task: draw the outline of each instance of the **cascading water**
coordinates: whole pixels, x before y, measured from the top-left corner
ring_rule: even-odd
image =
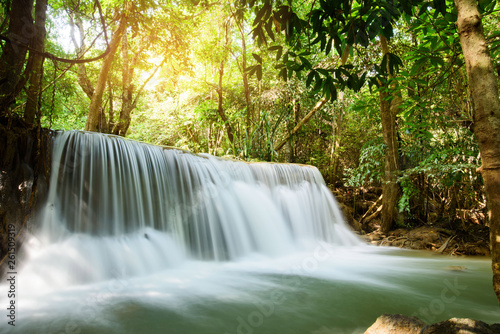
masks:
[[[73,238],[85,243],[81,238],[100,237],[107,241],[93,247],[95,251],[77,253],[86,261],[70,261],[82,266],[93,262],[85,276],[96,275],[106,279],[119,268],[128,274],[137,269],[141,272],[151,272],[168,267],[170,262],[164,258],[173,251],[196,259],[215,260],[233,260],[255,253],[270,255],[286,254],[317,240],[321,240],[340,245],[355,245],[360,243],[347,229],[337,208],[317,169],[307,166],[223,161],[211,156],[199,156],[186,152],[149,145],[111,136],[78,132],[63,132],[55,140],[51,187],[41,235],[47,242],[58,242]],[[130,261],[130,257],[139,255],[142,260]],[[96,270],[95,263],[102,263],[102,270]],[[80,279],[82,272],[74,272]],[[134,248],[130,243],[134,238]]]
[[[396,253],[390,249],[365,247],[345,225],[334,199],[316,168],[296,165],[237,162],[139,143],[108,135],[72,131],[58,133],[54,141],[51,183],[47,205],[41,215],[40,229],[26,246],[28,255],[19,274],[19,315],[15,329],[5,321],[0,324],[0,329],[38,333],[328,333],[358,333],[383,312],[419,314],[431,314],[426,321],[443,320],[449,315],[475,317],[490,322],[499,320],[492,291],[489,287],[489,267],[486,260],[422,258],[411,252]],[[468,266],[467,272],[453,272],[442,268],[458,264]],[[2,288],[1,305],[8,303]]]

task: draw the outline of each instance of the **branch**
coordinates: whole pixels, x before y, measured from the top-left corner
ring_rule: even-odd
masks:
[[[98,9],[102,26],[106,43],[106,44],[109,49],[109,43],[106,28],[104,17],[102,12],[102,8],[100,4],[99,0],[95,0],[95,5]]]
[[[7,36],[0,35],[0,40],[3,40],[9,43],[17,45],[27,49],[31,52],[39,54],[46,58],[48,58],[55,61],[72,64],[87,63],[96,61],[102,59],[108,55],[110,51],[109,47],[100,55],[92,58],[82,59],[69,59],[58,57],[48,52],[43,52],[32,48],[27,44],[16,42],[11,41]]]
[[[0,34],[0,39],[12,44],[25,48],[31,52],[36,53],[40,55],[45,58],[48,58],[55,61],[72,64],[79,64],[93,62],[102,59],[108,55],[110,51],[105,24],[104,23],[104,19],[102,14],[102,10],[100,4],[98,0],[95,0],[97,6],[99,10],[101,18],[101,22],[103,25],[103,33],[104,33],[107,46],[106,50],[98,56],[92,58],[82,59],[79,58],[75,59],[69,59],[58,57],[48,52],[44,52],[30,47],[30,45],[19,42],[13,41],[9,38]]]
[[[153,72],[146,80],[142,85],[138,91],[132,105],[134,109],[138,101],[138,97],[139,98],[148,82],[154,77],[157,72],[163,65],[166,61],[166,58],[164,58],[161,64],[158,65]]]
[[[327,101],[326,97],[324,97],[319,100],[311,111],[301,120],[299,122],[289,134],[276,146],[275,151],[277,151],[281,149],[294,134],[298,132],[305,123],[323,106]]]

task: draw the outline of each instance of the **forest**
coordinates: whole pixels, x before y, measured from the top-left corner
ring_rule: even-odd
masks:
[[[303,164],[316,166],[342,206],[349,223],[361,234],[377,231],[385,237],[394,229],[413,229],[426,226],[475,237],[492,257],[495,292],[500,300],[500,107],[498,80],[500,73],[500,4],[493,0],[308,0],[302,1],[286,0],[1,0],[0,17],[0,121],[3,132],[17,127],[40,133],[41,129],[95,131],[149,143],[250,162],[274,162]]]

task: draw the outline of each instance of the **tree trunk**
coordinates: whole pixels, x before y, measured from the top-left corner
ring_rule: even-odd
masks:
[[[246,103],[246,130],[248,135],[250,136],[252,129],[252,125],[254,121],[253,116],[253,112],[251,104],[250,91],[248,81],[247,66],[246,49],[246,45],[245,36],[243,28],[243,23],[238,25],[242,41],[242,74],[244,87],[244,91]]]
[[[234,145],[234,133],[230,123],[227,117],[223,108],[223,80],[225,61],[226,60],[222,59],[218,70],[219,78],[217,90],[218,98],[218,106],[217,111],[221,118],[224,123],[224,126],[226,130],[229,141]],[[229,21],[223,22],[221,32],[224,39],[224,48],[228,48],[230,44],[231,40],[230,31],[230,26]]]
[[[300,121],[301,112],[301,108],[300,101],[297,99],[293,99],[292,102],[292,106],[293,117],[290,117],[287,121],[287,127],[289,131],[295,127]],[[290,163],[294,163],[295,161],[295,153],[297,146],[297,140],[293,141],[292,142],[292,138],[290,135],[288,142],[288,157],[287,162]]]
[[[91,101],[85,129],[87,131],[100,131],[106,126],[102,122],[103,113],[102,110],[102,101],[103,95],[106,85],[108,75],[116,52],[120,41],[127,25],[127,18],[126,13],[123,13],[118,27],[112,37],[109,47],[110,50],[108,55],[104,59],[99,75],[98,79]]]
[[[340,91],[338,98],[338,102],[340,109],[335,122],[332,121],[333,139],[331,154],[332,168],[332,180],[335,184],[338,178],[337,175],[340,162],[340,155],[338,152],[340,148],[341,140],[341,136],[343,123],[343,119],[345,114],[346,107],[346,103],[344,97],[344,92]],[[351,46],[347,45],[343,51],[341,60],[341,64],[343,67],[346,63],[350,53]]]
[[[486,40],[484,36],[481,18],[477,6],[477,0],[455,0],[458,16],[457,25],[466,65],[467,74],[474,104],[474,130],[478,143],[481,155],[482,165],[478,170],[484,179],[485,189],[487,197],[490,228],[490,235],[494,289],[500,304],[500,106],[497,80]]]
[[[397,213],[396,208],[400,193],[399,187],[396,174],[399,169],[399,161],[396,122],[396,118],[401,100],[393,91],[390,95],[391,86],[382,86],[380,89],[380,105],[381,119],[383,135],[383,139],[386,146],[385,153],[384,170],[382,207],[381,230],[384,234],[388,232],[396,219]],[[386,38],[380,35],[381,44],[384,57],[389,52]]]
[[[153,72],[143,83],[141,87],[137,91],[134,99],[133,96],[135,86],[132,83],[134,72],[140,56],[146,45],[145,43],[135,54],[131,61],[130,61],[128,36],[124,32],[122,42],[122,84],[123,82],[122,91],[122,101],[119,119],[112,129],[112,133],[125,137],[131,122],[131,113],[136,108],[139,98],[142,94],[147,84],[155,75],[165,62],[166,58],[157,66]]]
[[[130,115],[132,108],[132,99],[133,87],[131,83],[132,75],[131,71],[133,71],[130,66],[129,59],[129,48],[128,37],[125,32],[122,37],[122,102],[120,114],[119,119],[113,131],[116,134],[125,137],[127,131],[130,124]]]
[[[341,141],[341,136],[343,124],[343,120],[345,112],[345,106],[344,95],[342,91],[339,95],[339,101],[340,109],[335,121],[331,123],[332,125],[333,140],[331,152],[332,170],[331,174],[333,183],[335,183],[338,179],[338,172],[340,161],[340,156],[339,152]]]
[[[30,52],[30,59],[31,57],[33,71],[30,77],[30,83],[27,92],[27,98],[24,116],[24,119],[27,124],[31,126],[34,124],[36,114],[38,109],[39,98],[43,75],[43,64],[44,58],[40,53],[34,52]],[[47,5],[48,5],[48,0],[37,0],[35,7],[35,35],[32,40],[31,47],[36,50],[42,52],[44,52],[46,32],[45,26]]]
[[[109,105],[108,110],[108,126],[107,124],[108,129],[114,129],[115,125],[114,120],[114,100],[113,102],[114,96],[113,91],[113,87],[108,77],[108,101]]]
[[[222,60],[219,69],[219,81],[217,90],[218,98],[218,106],[217,110],[223,122],[224,122],[224,126],[226,130],[229,141],[232,143],[234,142],[234,136],[232,128],[227,117],[223,108],[223,88],[222,84],[223,84],[224,62]]]
[[[34,0],[16,0],[11,2],[10,20],[7,35],[9,41],[5,44],[0,60],[0,117],[8,114],[9,107],[15,100],[27,79],[23,80],[22,74],[25,63],[27,51],[27,46],[34,35],[34,30],[32,12]]]

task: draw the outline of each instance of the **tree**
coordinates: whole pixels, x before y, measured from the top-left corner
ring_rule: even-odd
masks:
[[[244,87],[244,92],[246,104],[246,129],[247,135],[252,133],[252,128],[254,120],[253,107],[251,102],[250,89],[248,81],[247,51],[246,43],[245,24],[245,12],[244,8],[238,8],[233,15],[235,18],[236,24],[241,37],[241,67],[238,63],[241,73]]]
[[[224,41],[224,43],[221,47],[220,63],[218,69],[218,83],[216,91],[217,91],[218,99],[217,111],[223,122],[226,129],[228,138],[231,143],[234,144],[234,131],[228,118],[225,112],[223,104],[224,99],[223,88],[223,83],[224,69],[226,61],[228,50],[231,44],[231,33],[232,17],[225,17],[225,15],[221,14],[219,25],[219,39]]]
[[[482,23],[476,0],[455,0],[455,4],[458,14],[457,27],[466,64],[467,74],[474,104],[474,131],[480,148],[482,164],[479,170],[484,180],[488,203],[488,208],[490,227],[490,238],[492,257],[493,283],[495,292],[500,304],[500,103],[498,89],[498,83],[488,47],[487,41],[484,35]]]
[[[341,68],[320,70],[307,60],[313,46],[319,45],[321,53],[328,57],[333,46],[341,54],[343,45],[349,44],[367,46],[378,34],[389,40],[393,35],[395,22],[405,13],[410,16],[417,12],[422,15],[432,6],[437,14],[447,15],[446,0],[436,0],[431,3],[417,0],[397,1],[356,1],[334,2],[324,1],[314,2],[306,15],[300,16],[298,8],[292,3],[274,5],[273,1],[266,0],[256,10],[256,17],[254,23],[254,35],[262,44],[266,44],[268,39],[274,40],[273,27],[286,35],[287,46],[290,50],[283,57],[283,70],[284,78],[291,77],[290,72],[294,72],[299,76],[301,72],[308,71],[308,83],[314,83],[315,91],[321,90],[328,99],[336,98],[336,86],[360,89],[363,85],[366,77]],[[457,23],[474,104],[474,129],[479,145],[483,165],[480,171],[483,176],[488,197],[494,288],[500,303],[500,135],[500,111],[497,80],[488,50],[488,45],[484,35],[476,0],[455,0],[458,17]],[[367,79],[371,84],[380,87],[385,73],[391,73],[403,64],[400,59],[386,49],[384,53],[384,61],[378,66],[376,76]],[[394,142],[393,126],[384,126],[386,142]],[[387,99],[382,94],[381,105],[385,111],[391,110],[385,103],[394,99]],[[394,124],[392,113],[382,112],[382,116],[389,115],[391,119],[381,121]],[[486,7],[492,8],[496,3],[485,1]],[[390,222],[384,222],[383,230],[387,230]],[[393,147],[390,151],[395,152]]]
[[[118,26],[114,32],[108,47],[109,48],[109,52],[103,61],[103,64],[99,73],[98,79],[92,96],[87,120],[85,130],[90,131],[102,131],[107,132],[106,125],[107,123],[103,121],[104,117],[102,105],[103,96],[106,86],[108,75],[120,42],[127,26],[127,8],[120,15],[120,20]]]
[[[399,199],[400,191],[397,181],[397,173],[400,169],[399,164],[399,155],[397,135],[397,125],[396,121],[399,110],[399,106],[401,103],[401,97],[398,91],[393,87],[397,84],[394,81],[394,72],[387,68],[388,77],[381,79],[385,81],[380,83],[379,91],[380,101],[380,111],[383,136],[385,146],[384,179],[383,177],[381,232],[388,233],[396,219],[397,203]],[[383,63],[388,63],[388,59],[391,55],[389,51],[388,42],[384,36],[380,36],[380,42],[384,59]]]
[[[320,1],[319,5],[313,4],[309,11],[300,16],[299,10],[292,5],[281,5],[274,9],[271,1],[266,1],[262,7],[258,10],[254,24],[254,36],[262,43],[267,43],[266,34],[274,41],[273,25],[285,33],[288,49],[284,54],[282,74],[285,79],[290,77],[294,72],[299,76],[301,72],[308,71],[307,78],[308,85],[314,86],[314,92],[322,92],[325,100],[335,100],[337,96],[337,89],[349,88],[357,91],[365,84],[369,70],[357,71],[352,65],[347,67],[344,61],[337,67],[332,62],[319,66],[310,60],[310,56],[320,52],[330,59],[333,46],[341,56],[350,45],[360,45],[365,47],[380,38],[382,49],[383,62],[374,68],[375,75],[368,79],[372,85],[377,86],[381,93],[380,101],[384,139],[386,143],[386,169],[384,187],[382,229],[385,233],[390,229],[395,219],[395,208],[399,196],[396,171],[398,170],[398,149],[396,137],[396,116],[398,109],[397,105],[400,100],[395,92],[391,92],[393,85],[388,85],[389,80],[402,64],[400,58],[388,50],[387,42],[393,35],[393,27],[404,12],[412,12],[404,3],[389,0],[379,2],[365,1],[343,2],[332,2]],[[283,141],[276,149],[282,147]]]
[[[17,0],[11,2],[11,6],[9,16],[9,25],[6,40],[0,60],[0,116],[8,116],[10,106],[14,103],[16,98],[21,91],[27,81],[30,69],[25,67],[25,62],[29,41],[33,38],[34,34],[33,20],[32,13],[34,0]]]
[[[27,91],[27,97],[24,118],[25,122],[29,125],[33,125],[35,120],[36,112],[39,111],[40,94],[44,69],[43,70],[44,57],[41,52],[44,52],[46,32],[45,26],[46,20],[46,15],[48,0],[37,0],[35,7],[35,16],[34,35],[30,44],[33,50],[37,50],[40,52],[30,52],[28,63],[27,67],[32,69],[32,73],[30,77],[29,87]]]

